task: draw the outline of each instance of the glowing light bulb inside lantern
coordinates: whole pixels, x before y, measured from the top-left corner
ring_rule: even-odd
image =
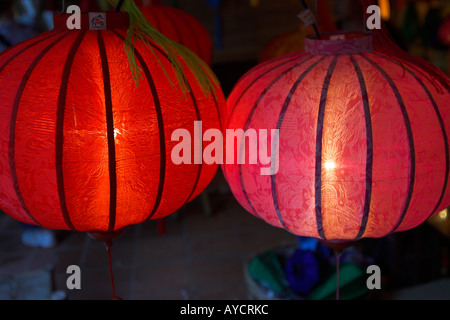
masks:
[[[121,133],[118,128],[115,128],[114,131],[114,138],[117,138],[118,135],[121,134]]]
[[[337,167],[335,162],[331,161],[327,161],[325,164],[325,169],[328,170],[333,170],[337,168],[335,167]]]
[[[449,209],[445,210],[439,213],[439,217],[443,220],[447,219],[448,215],[448,210]]]

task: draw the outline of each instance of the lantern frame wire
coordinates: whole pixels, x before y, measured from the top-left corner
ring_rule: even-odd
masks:
[[[115,8],[116,13],[120,12],[122,6],[125,0],[119,0],[118,5],[117,3],[116,10]]]
[[[317,39],[321,40],[321,36],[317,26],[317,24],[315,21],[312,25],[314,29],[315,33]],[[302,5],[306,11],[307,9],[308,11],[308,7],[305,0],[301,0]],[[313,18],[318,19],[316,18],[317,14],[317,0],[316,1],[316,16]]]

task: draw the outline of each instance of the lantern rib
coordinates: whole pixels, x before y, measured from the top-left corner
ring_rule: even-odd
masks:
[[[323,141],[324,121],[326,109],[326,105],[329,87],[333,74],[339,58],[339,56],[335,56],[332,61],[329,68],[323,84],[320,101],[319,110],[317,129],[316,144],[315,179],[315,200],[316,220],[317,228],[319,235],[323,240],[327,240],[324,230],[322,215],[322,165]]]
[[[62,214],[67,227],[73,231],[77,231],[70,219],[70,215],[67,207],[65,190],[63,166],[64,134],[64,119],[68,86],[70,75],[75,56],[87,32],[85,29],[82,33],[81,31],[70,49],[64,66],[58,99],[55,138],[55,165],[59,200]]]
[[[0,68],[0,74],[5,69],[7,65],[22,54],[36,45],[44,41],[61,34],[61,33],[65,31],[60,31],[53,33],[49,36],[41,38],[38,40],[30,44],[10,57]],[[11,47],[7,50],[3,51],[0,55],[0,57],[5,54],[10,50],[14,48],[15,47]]]
[[[291,88],[287,97],[280,112],[280,114],[277,123],[277,129],[281,131],[281,130],[287,110],[288,110],[291,103],[293,97],[299,86],[306,76],[315,68],[328,57],[323,55],[319,60],[315,62],[304,71],[296,81]],[[282,216],[279,206],[277,193],[276,186],[276,175],[271,175],[271,184],[272,196],[274,204],[275,209],[279,220],[286,230],[292,233],[287,226]],[[311,57],[304,60],[307,61],[315,56],[311,56]]]
[[[422,80],[410,69],[406,66],[402,65],[408,73],[414,77],[415,79],[423,89],[427,95],[432,105],[438,119],[443,136],[445,146],[446,166],[446,171],[443,188],[441,195],[436,206],[432,211],[428,218],[428,219],[432,217],[436,212],[439,208],[442,202],[446,192],[448,184],[450,168],[450,150],[447,132],[446,131],[444,121],[437,104],[431,93]],[[400,63],[385,56],[375,53],[378,56],[394,63],[398,65],[401,65]]]
[[[155,28],[159,30],[161,30],[160,20],[159,22],[157,15],[153,13],[153,10],[150,10],[148,7],[147,10],[148,8],[147,13],[148,11],[156,23]]]
[[[117,183],[116,160],[116,153],[114,127],[114,121],[112,99],[111,80],[107,53],[105,43],[101,31],[97,31],[97,36],[98,46],[100,51],[100,55],[102,67],[105,99],[108,148],[109,169],[110,191],[110,204],[109,221],[108,232],[114,232],[115,227],[117,208]]]
[[[261,102],[266,95],[275,84],[287,74],[315,57],[311,56],[295,64],[284,71],[265,88],[256,101],[250,112],[245,125],[245,132],[249,129],[251,122],[256,111]],[[241,186],[245,197],[252,210],[257,217],[262,218],[255,209],[250,199],[245,186],[245,182],[243,176],[243,166],[239,164],[239,177]],[[290,231],[286,225],[280,213],[276,209],[277,216],[280,223],[286,231]],[[245,138],[241,143],[240,147],[240,151],[239,155],[243,155],[243,148],[245,145]],[[316,62],[317,64],[324,59],[324,58]],[[280,66],[274,69],[274,70],[280,67]]]
[[[247,131],[249,129],[251,121],[258,107],[263,99],[273,86],[288,73],[307,62],[314,58],[311,56],[306,59],[299,62],[290,67],[284,71],[274,80],[266,87],[257,99],[251,110],[246,122],[244,131]],[[242,165],[239,165],[239,179],[245,198],[251,209],[254,215],[261,219],[262,219],[258,212],[254,207],[250,199],[245,186],[245,182],[243,176],[243,169]],[[289,231],[280,215],[277,211],[277,216],[281,225],[282,225],[285,230]],[[238,156],[243,154],[243,148],[245,145],[245,139],[241,140],[240,151]],[[270,72],[277,69],[292,61],[290,60],[286,62],[277,66],[269,71]],[[251,84],[252,85],[258,81],[258,79]]]
[[[293,57],[297,57],[297,58],[303,55],[305,55],[305,51],[303,51],[299,53],[298,52],[285,55],[268,61],[263,63],[259,64],[245,73],[236,83],[233,87],[232,91],[233,91],[238,87],[240,86],[243,81],[245,81],[248,76],[259,70],[264,67],[268,66],[270,64],[274,64],[279,61],[292,59]]]
[[[55,45],[61,41],[71,33],[66,31],[62,36],[56,39],[43,50],[41,52],[33,61],[29,66],[19,86],[15,99],[13,106],[10,124],[9,149],[9,162],[14,188],[18,199],[22,207],[31,220],[36,224],[42,226],[31,213],[28,208],[22,195],[19,184],[15,163],[15,155],[16,123],[21,99],[29,79],[32,73],[38,64],[43,58]]]
[[[370,211],[372,190],[373,176],[373,134],[371,118],[371,113],[368,94],[364,76],[360,67],[354,56],[350,55],[350,59],[353,65],[358,78],[360,84],[360,88],[362,96],[362,100],[364,109],[366,129],[367,150],[366,163],[366,186],[365,197],[364,210],[361,223],[359,232],[355,238],[355,241],[361,239],[364,235],[367,225],[369,217]]]
[[[138,50],[135,50],[135,55],[142,67],[143,71],[146,76],[150,89],[152,93],[153,99],[155,106],[155,110],[157,115],[159,136],[160,150],[160,176],[159,180],[157,193],[154,206],[149,215],[145,220],[151,220],[155,214],[159,207],[161,202],[164,188],[166,172],[166,155],[165,134],[164,121],[161,108],[161,103],[159,99],[158,93],[153,78],[149,69],[144,59]],[[113,32],[119,39],[125,40],[125,37],[121,36],[117,31],[113,30]]]
[[[194,106],[197,118],[197,121],[202,121],[200,112],[198,106],[197,100],[187,79],[186,84]],[[196,180],[194,184],[194,186],[187,199],[183,205],[184,205],[189,202],[195,191],[198,185],[200,178],[202,170],[202,163],[200,163],[199,166],[197,175]]]
[[[202,121],[200,112],[198,106],[197,100],[188,81],[186,81],[186,85],[189,93],[191,97],[196,113],[197,121]],[[200,180],[202,170],[202,166],[200,163],[198,172],[194,186],[187,199],[184,204],[188,203],[197,188],[198,184]],[[169,61],[168,55],[162,50],[158,47],[151,44],[150,45],[154,48]],[[156,212],[159,206],[160,198],[158,204],[153,210],[148,219],[152,219]],[[221,116],[218,108],[217,101],[218,100],[214,99],[217,112],[218,112],[219,120]],[[141,64],[145,64],[145,62],[140,55],[140,59],[138,59]],[[124,39],[116,31],[115,33],[119,38]],[[162,198],[162,189],[160,197]],[[156,89],[155,90],[155,94],[157,94]]]
[[[175,39],[173,40],[179,43],[184,46],[186,46],[180,33],[178,28],[177,28],[172,16],[165,11],[164,10],[160,10],[161,13],[167,17],[168,21],[170,21],[170,22],[172,26],[175,31],[175,33],[178,39]]]
[[[186,27],[190,32],[191,34],[195,34],[195,32],[191,24],[185,16],[180,14],[177,18],[184,23]],[[201,45],[200,46],[199,38],[195,36],[193,38],[195,43],[197,52],[201,55],[203,56],[204,53],[202,49],[203,49]]]
[[[230,114],[228,121],[227,128],[230,123],[235,111],[236,107],[239,103],[243,97],[248,91],[254,85],[261,79],[270,73],[280,68],[285,65],[305,56],[305,54],[301,54],[294,57],[267,70],[261,74],[248,85],[243,91],[240,95],[236,102],[235,101],[234,106]]]
[[[407,110],[402,97],[398,89],[393,80],[387,73],[387,72],[364,54],[361,56],[376,68],[382,75],[388,83],[393,91],[398,103],[402,113],[406,128],[410,151],[410,172],[409,181],[408,192],[405,203],[404,208],[397,222],[392,230],[388,234],[396,232],[400,226],[406,216],[411,201],[414,188],[415,180],[416,167],[415,160],[415,148],[414,141],[411,124]]]

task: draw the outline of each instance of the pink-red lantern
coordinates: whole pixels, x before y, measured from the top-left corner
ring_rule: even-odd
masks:
[[[236,198],[249,212],[274,226],[283,228],[296,235],[319,238],[329,243],[352,242],[362,238],[379,238],[395,232],[414,228],[450,204],[449,171],[450,94],[446,88],[411,62],[372,50],[372,35],[347,34],[324,36],[322,40],[305,39],[305,50],[278,58],[255,67],[239,81],[228,100],[229,121],[227,129],[279,130],[279,143],[275,143],[279,157],[277,174],[269,176],[261,175],[261,168],[268,167],[260,161],[255,165],[246,160],[243,164],[224,164],[223,170]],[[242,159],[251,152],[248,141],[242,138],[235,150],[235,159]]]
[[[213,42],[210,33],[202,23],[198,19],[187,13],[179,9],[161,4],[161,1],[155,0],[150,1],[138,1],[136,2],[147,19],[155,28],[167,37],[185,46],[191,50],[201,58],[210,66],[212,64],[213,54]]]
[[[55,29],[9,49],[0,55],[0,208],[19,221],[51,229],[83,231],[94,233],[110,233],[118,231],[127,226],[167,216],[200,194],[215,175],[218,165],[176,165],[171,160],[172,149],[179,142],[172,142],[171,135],[176,130],[182,128],[194,135],[194,121],[202,121],[203,128],[220,128],[223,117],[224,99],[220,88],[205,65],[201,63],[213,92],[208,95],[200,84],[198,76],[180,55],[175,58],[183,68],[186,86],[182,86],[167,52],[149,38],[154,53],[141,41],[135,41],[135,62],[142,71],[137,86],[131,71],[124,45],[129,25],[128,13],[109,13],[92,17],[82,13],[81,30],[68,30],[66,24],[69,15],[55,15]]]

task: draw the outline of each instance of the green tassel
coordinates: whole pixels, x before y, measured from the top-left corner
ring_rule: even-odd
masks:
[[[172,64],[178,83],[185,94],[190,91],[187,80],[185,76],[184,67],[178,56],[183,59],[196,78],[205,95],[208,96],[211,94],[215,95],[215,87],[220,85],[219,81],[208,65],[200,58],[190,50],[184,46],[166,37],[157,30],[154,26],[150,24],[133,0],[125,0],[122,9],[129,14],[130,22],[130,26],[127,33],[127,37],[124,43],[124,49],[127,55],[129,64],[133,78],[137,85],[142,75],[142,71],[137,64],[135,54],[135,45],[137,41],[141,41],[152,53],[157,60],[170,82],[173,88],[177,86],[170,77],[160,61],[151,44],[152,42],[157,45],[166,52]],[[109,0],[111,5],[117,6],[118,0]]]

